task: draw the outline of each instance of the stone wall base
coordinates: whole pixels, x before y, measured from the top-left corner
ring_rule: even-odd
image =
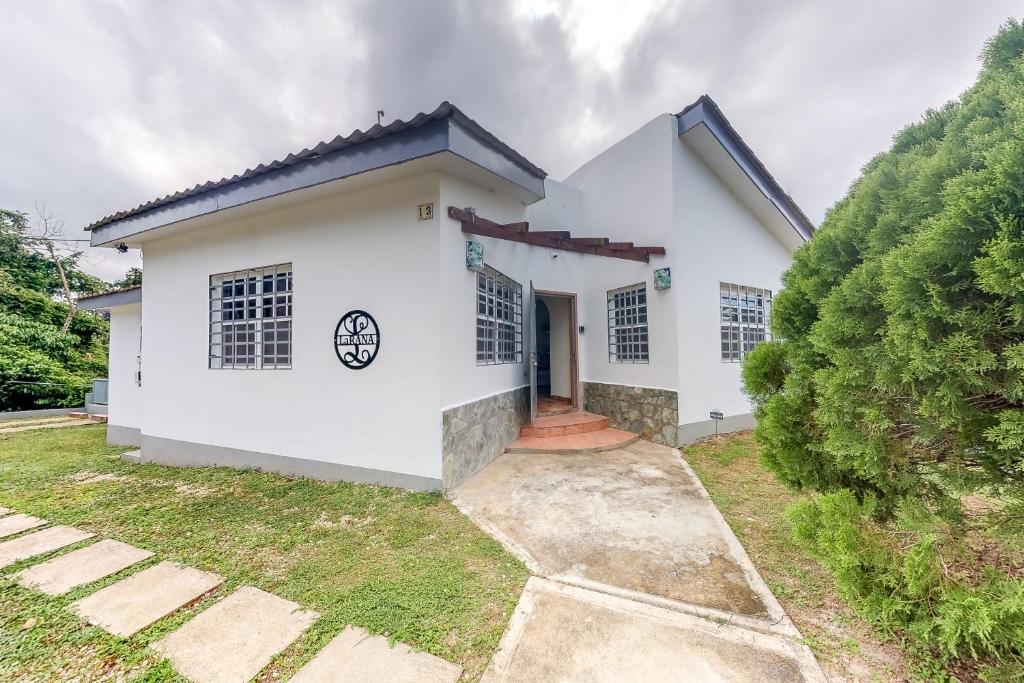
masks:
[[[529,387],[523,387],[452,408],[442,413],[442,482],[446,490],[464,481],[503,453],[507,444],[518,438],[522,425],[529,421]]]
[[[675,447],[678,442],[678,394],[674,391],[633,386],[590,382],[583,382],[584,410],[611,418],[611,427],[640,434],[642,438],[656,443]]]

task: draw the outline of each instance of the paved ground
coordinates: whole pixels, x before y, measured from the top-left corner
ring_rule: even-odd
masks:
[[[535,573],[584,586],[592,582],[765,620],[776,620],[783,615],[696,479],[687,471],[675,450],[642,440],[624,449],[600,453],[563,455],[504,455],[456,490],[452,498],[458,506],[525,555]]]
[[[579,681],[617,683],[621,681],[664,682],[799,683],[814,679],[815,664],[809,652],[792,641],[714,622],[682,612],[654,607],[647,604],[533,577],[529,581],[498,652],[483,678],[481,683],[505,683],[515,681]]]
[[[680,680],[679,673],[687,672],[686,680],[775,681],[824,680],[809,650],[798,642],[799,635],[696,478],[675,449],[641,441],[622,449],[590,454],[506,454],[452,492],[452,499],[462,510],[524,560],[535,573],[551,580],[525,590],[517,615],[518,625],[511,625],[485,679],[497,681],[586,680]],[[693,624],[714,625],[711,632]]]

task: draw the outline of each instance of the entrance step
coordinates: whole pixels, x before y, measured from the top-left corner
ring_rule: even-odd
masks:
[[[560,399],[543,396],[538,399],[537,410],[538,417],[544,417],[572,413],[576,411],[571,402],[565,399]]]
[[[605,428],[601,430],[562,436],[536,437],[522,436],[509,444],[505,449],[506,453],[530,454],[537,453],[569,454],[607,451],[624,447],[639,440],[640,435],[633,433],[610,428]]]
[[[539,417],[531,423],[523,427],[521,431],[521,436],[528,437],[547,437],[564,436],[604,430],[610,426],[610,418],[586,412],[570,412],[562,414]]]

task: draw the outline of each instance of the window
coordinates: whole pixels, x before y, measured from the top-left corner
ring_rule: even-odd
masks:
[[[215,369],[286,369],[291,367],[292,351],[292,270],[291,263],[220,274],[210,277],[209,367]]]
[[[721,357],[723,362],[739,362],[760,343],[771,338],[769,328],[771,301],[771,291],[725,283],[720,283],[721,336]]]
[[[608,292],[609,361],[616,363],[649,363],[649,353],[646,284],[639,284]]]
[[[485,266],[484,270],[476,273],[476,365],[506,364],[522,362],[523,356],[522,323],[522,286],[492,268]]]

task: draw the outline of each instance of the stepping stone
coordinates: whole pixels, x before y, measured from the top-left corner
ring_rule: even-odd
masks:
[[[15,574],[18,584],[24,587],[33,588],[52,596],[61,595],[76,587],[94,582],[153,556],[153,553],[115,540],[107,539],[23,570]]]
[[[165,561],[100,590],[89,596],[72,604],[71,608],[90,623],[103,628],[114,635],[129,637],[206,593],[222,583],[224,578],[212,573],[205,572],[169,561]]]
[[[18,538],[0,543],[0,568],[6,567],[22,560],[67,546],[95,536],[96,534],[65,526],[56,526],[29,534]]]
[[[363,683],[456,683],[462,674],[462,668],[425,652],[414,652],[407,644],[398,643],[392,648],[385,637],[371,635],[362,628],[348,626],[338,635],[312,660],[291,679],[291,683],[326,683],[348,681],[359,681]]]
[[[298,604],[252,587],[241,587],[229,596],[203,612],[179,629],[151,646],[169,660],[175,669],[195,683],[244,683],[254,677],[281,651],[297,638],[319,617],[317,613],[300,609]]]
[[[23,514],[15,514],[0,518],[0,538],[8,536],[46,524],[46,520]]]

